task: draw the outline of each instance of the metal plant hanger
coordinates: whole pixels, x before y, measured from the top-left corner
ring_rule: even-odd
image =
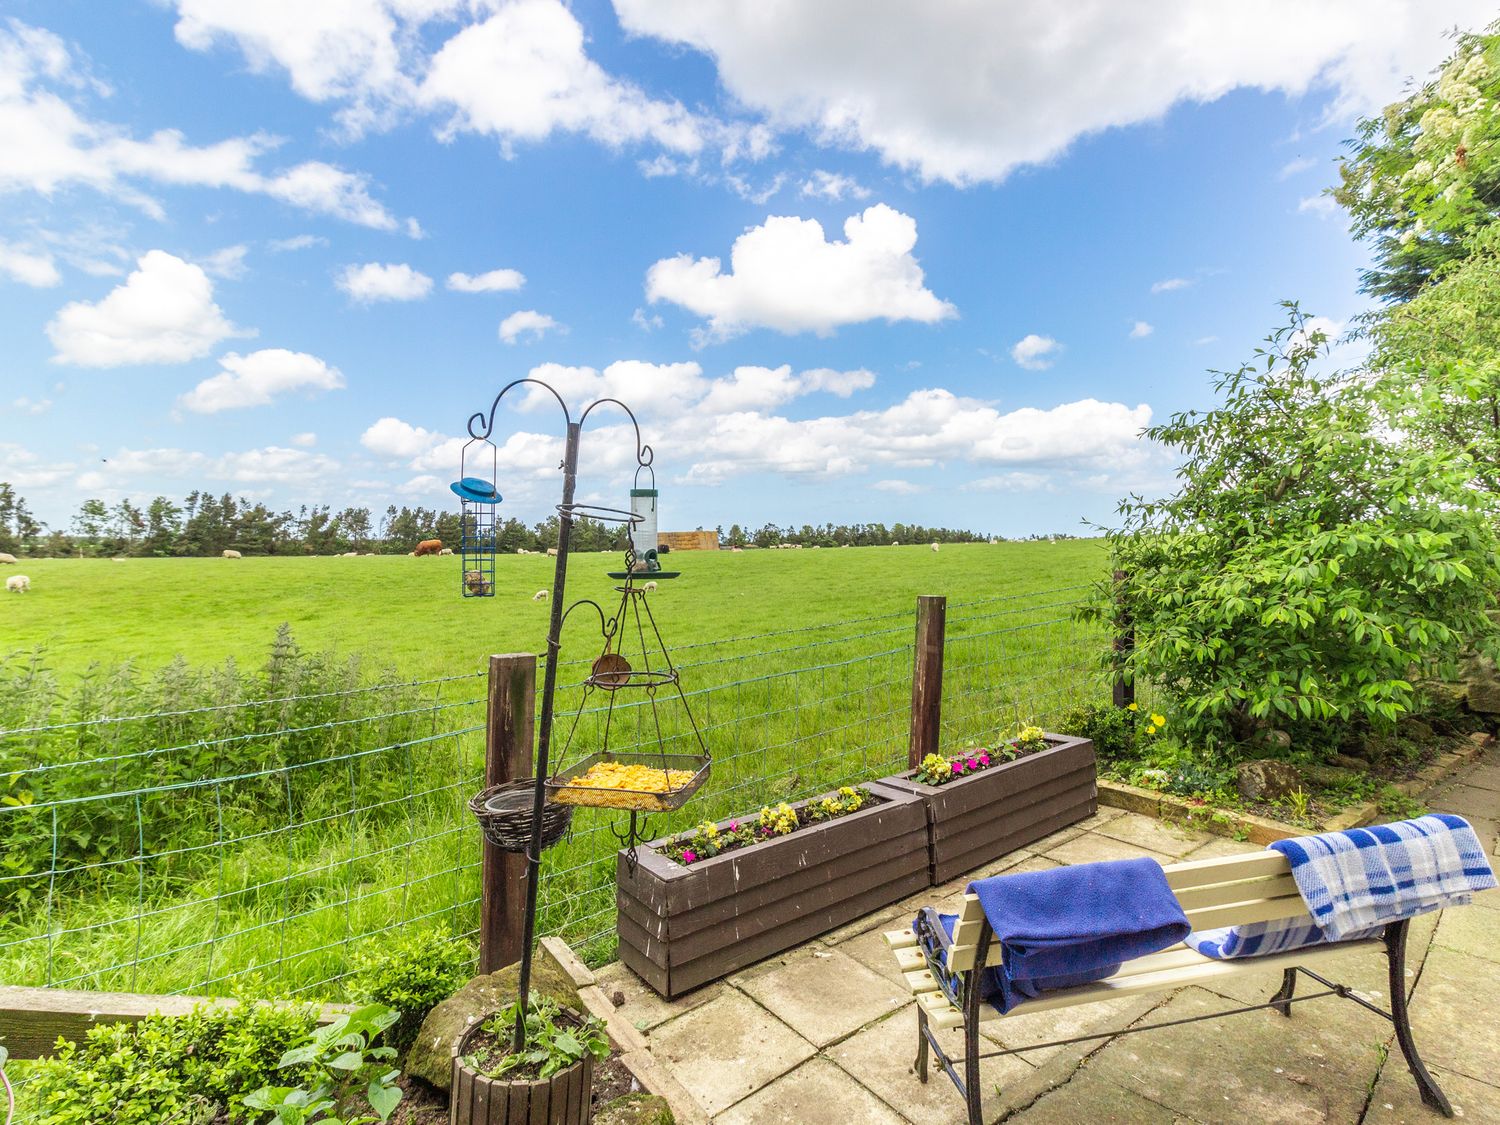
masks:
[[[558,537],[529,817],[518,791],[505,795],[506,809],[487,810],[477,796],[471,805],[492,842],[515,851],[522,840],[527,861],[527,893],[513,1049],[523,1050],[535,934],[541,851],[563,835],[571,815],[570,805],[630,809],[630,828],[624,836],[610,829],[627,848],[627,861],[632,867],[645,824],[637,822],[639,808],[667,810],[681,807],[706,780],[712,763],[640,583],[677,577],[678,572],[662,570],[657,542],[654,450],[642,441],[638,420],[625,404],[609,396],[590,403],[575,420],[565,400],[547,383],[530,377],[513,380],[500,390],[488,411],[470,415],[460,469],[489,467],[490,478],[464,476],[451,486],[462,502],[462,592],[465,597],[494,597],[498,537],[495,510],[501,499],[496,487],[497,454],[491,438],[500,401],[513,389],[526,383],[544,389],[561,407],[566,427]],[[554,777],[548,777],[562,628],[569,614],[585,604],[598,612],[604,648],[583,684],[583,704],[598,690],[608,697],[601,748]],[[636,471],[630,511],[575,501],[579,447],[583,425],[597,407],[615,406],[629,418],[635,435]],[[608,575],[621,581],[619,605],[611,616],[596,602],[586,599],[563,608],[572,525],[578,517],[625,524],[631,533],[623,570]],[[663,791],[597,790],[569,784],[605,760],[657,765],[691,772],[691,779]],[[655,725],[657,746],[653,754],[616,753],[607,748],[619,690],[643,690]],[[661,731],[658,689],[674,687],[699,754],[668,754]],[[635,668],[620,650],[633,624],[643,665]],[[653,668],[647,637],[648,625],[661,659]],[[563,748],[567,753],[584,707],[581,703]],[[492,820],[504,820],[509,834],[492,834]]]

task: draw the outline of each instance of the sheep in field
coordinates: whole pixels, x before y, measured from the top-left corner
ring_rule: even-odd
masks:
[[[452,556],[454,552],[451,548],[445,548],[447,547],[441,549],[438,553],[441,556]]]
[[[464,583],[471,595],[480,596],[487,596],[491,592],[492,583],[486,580],[481,570],[465,570],[464,575]]]
[[[648,592],[654,592],[657,588],[657,582],[653,580],[654,581],[648,581],[644,583],[642,589]]]
[[[549,595],[547,590],[543,589],[537,591],[531,599],[535,602],[546,601]]]
[[[21,593],[29,591],[30,585],[30,581],[29,576],[19,574],[7,577],[6,586],[7,591]]]
[[[0,564],[16,564],[19,560],[13,555],[8,553],[0,552]]]
[[[226,559],[241,559],[242,555],[240,551],[229,549],[222,550],[222,557]]]
[[[939,552],[940,548],[940,544],[937,542],[931,542],[931,551],[935,553]]]
[[[558,548],[548,548],[546,552],[548,557],[556,557],[558,554]]]
[[[443,547],[443,542],[439,539],[432,539],[419,542],[413,553],[417,557],[421,557],[430,555],[435,556],[439,554]]]

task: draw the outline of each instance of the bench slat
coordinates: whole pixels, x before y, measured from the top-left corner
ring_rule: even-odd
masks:
[[[917,945],[914,933],[908,930],[890,931],[883,933],[883,938],[893,950],[897,950]]]
[[[1284,875],[1258,878],[1249,880],[1212,884],[1182,889],[1175,892],[1175,896],[1185,912],[1207,907],[1261,899],[1272,899],[1299,894],[1294,877],[1289,873]]]
[[[1195,931],[1281,919],[1302,919],[1312,921],[1301,895],[1294,894],[1280,898],[1234,903],[1186,911],[1187,918]]]
[[[940,987],[929,970],[925,969],[919,972],[910,972],[903,974],[906,984],[914,995],[918,995],[931,992],[940,991]]]
[[[1169,886],[1174,892],[1204,885],[1285,874],[1290,873],[1290,861],[1277,851],[1265,850],[1238,855],[1187,862],[1165,866],[1164,871]]]

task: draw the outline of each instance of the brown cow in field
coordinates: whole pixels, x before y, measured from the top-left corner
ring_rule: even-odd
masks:
[[[438,555],[441,551],[443,547],[442,541],[438,539],[432,539],[430,540],[424,540],[418,543],[413,554],[418,557],[426,555]]]

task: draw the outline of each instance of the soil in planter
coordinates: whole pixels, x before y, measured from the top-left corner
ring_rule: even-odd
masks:
[[[633,1076],[620,1060],[620,1053],[612,1044],[610,1053],[602,1062],[596,1061],[594,1068],[592,1101],[596,1107],[636,1089]],[[511,1052],[512,1043],[508,1035],[503,1040],[487,1030],[481,1029],[474,1034],[464,1058],[474,1058],[480,1071],[489,1073]],[[497,1080],[536,1081],[539,1077],[539,1065],[517,1067]]]

